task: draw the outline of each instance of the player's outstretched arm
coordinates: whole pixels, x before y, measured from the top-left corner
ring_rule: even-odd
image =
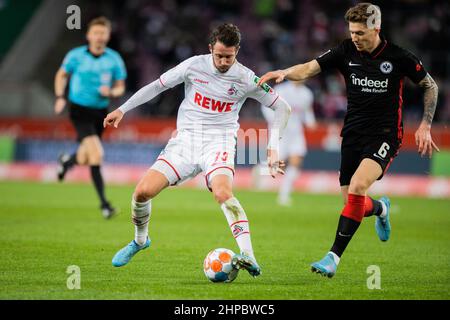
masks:
[[[271,124],[270,133],[267,150],[267,160],[271,176],[272,176],[274,179],[277,173],[284,174],[284,162],[279,160],[278,149],[279,151],[279,142],[282,137],[283,132],[288,122],[291,111],[291,107],[283,98],[279,96],[271,108],[275,111],[273,120]]]
[[[320,73],[321,69],[319,63],[315,59],[303,64],[299,64],[286,69],[282,70],[271,71],[263,75],[258,82],[260,86],[269,81],[275,79],[275,83],[279,83],[286,79],[295,81],[298,80],[302,80],[307,79],[316,75]]]
[[[124,104],[114,111],[108,114],[104,120],[103,125],[104,127],[109,126],[113,126],[117,128],[119,124],[125,113],[149,101],[158,95],[162,92],[168,89],[168,87],[163,86],[160,80],[156,80],[151,83],[145,86],[138,91],[124,103]]]
[[[140,89],[132,96],[121,106],[119,108],[122,112],[124,114],[129,111],[151,100],[158,95],[164,91],[168,89],[168,87],[164,86],[160,80],[158,79]]]
[[[418,151],[421,156],[427,155],[431,158],[433,150],[434,149],[439,152],[440,150],[434,142],[431,135],[431,127],[436,108],[438,95],[438,87],[432,77],[428,74],[417,84],[424,89],[424,112],[422,120],[418,129],[415,134],[415,141],[418,146]]]

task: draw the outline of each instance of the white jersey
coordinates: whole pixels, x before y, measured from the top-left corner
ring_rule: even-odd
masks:
[[[236,61],[226,73],[219,72],[214,65],[212,54],[193,56],[161,75],[159,80],[163,86],[171,88],[183,82],[185,86],[185,97],[180,106],[177,118],[177,130],[187,130],[195,132],[199,129],[204,133],[209,130],[220,130],[220,132],[232,132],[235,136],[239,126],[238,121],[240,109],[247,98],[253,98],[267,107],[271,107],[279,97],[275,91],[267,85],[257,86],[258,78],[253,71]]]
[[[315,117],[312,108],[314,96],[311,90],[307,87],[303,85],[297,85],[289,80],[274,87],[279,95],[291,106],[291,114],[283,135],[287,138],[289,136],[303,133],[303,124],[311,125],[315,124]],[[270,127],[274,117],[274,112],[262,106],[262,112]]]
[[[277,145],[288,120],[291,107],[268,85],[257,86],[259,79],[253,72],[236,61],[226,73],[219,72],[214,65],[212,55],[193,56],[161,75],[159,79],[143,87],[118,108],[123,114],[152,99],[162,92],[183,82],[185,86],[185,97],[179,108],[177,122],[177,135],[172,137],[151,168],[162,173],[171,185],[179,184],[195,176],[203,171],[208,185],[215,175],[227,175],[232,179],[234,172],[234,163],[236,147],[236,136],[238,128],[239,111],[247,98],[253,98],[268,107],[276,111],[272,132],[269,137],[268,148]]]

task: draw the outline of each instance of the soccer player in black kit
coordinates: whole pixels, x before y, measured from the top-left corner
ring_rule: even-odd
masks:
[[[259,81],[260,85],[272,79],[278,83],[284,80],[304,80],[324,71],[336,69],[345,77],[348,105],[341,134],[342,138],[340,173],[339,179],[345,204],[340,217],[334,242],[330,250],[323,259],[312,264],[311,271],[330,277],[334,276],[341,256],[364,217],[376,215],[375,228],[380,241],[388,241],[391,229],[389,218],[390,201],[387,197],[375,200],[366,195],[367,190],[377,180],[381,179],[401,147],[403,133],[402,112],[403,103],[402,99],[403,79],[405,75],[424,90],[424,114],[419,127],[415,133],[415,139],[420,155],[432,156],[433,149],[439,151],[431,136],[431,126],[437,103],[438,89],[433,79],[426,71],[420,60],[412,53],[390,42],[380,35],[381,19],[380,8],[369,3],[361,3],[349,9],[345,15],[351,37],[308,63],[296,65],[286,69],[268,72]]]

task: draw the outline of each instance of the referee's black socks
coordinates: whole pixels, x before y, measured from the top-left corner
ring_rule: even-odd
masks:
[[[108,203],[105,197],[104,190],[104,184],[102,176],[99,165],[92,165],[91,167],[90,165],[91,176],[96,190],[101,202],[102,206],[106,205]]]
[[[64,162],[65,169],[66,171],[73,167],[73,166],[77,164],[77,153],[73,153],[68,160]]]

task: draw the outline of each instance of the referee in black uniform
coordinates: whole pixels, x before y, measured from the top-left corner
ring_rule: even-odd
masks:
[[[440,151],[431,138],[431,126],[437,103],[438,91],[437,86],[420,61],[414,54],[390,42],[380,35],[381,21],[381,12],[378,6],[367,3],[361,3],[347,10],[345,18],[348,23],[351,39],[344,40],[340,45],[327,51],[316,59],[304,64],[296,65],[287,69],[269,72],[260,78],[260,85],[274,78],[278,83],[284,80],[304,80],[324,71],[336,69],[345,77],[348,105],[341,134],[342,138],[340,173],[340,183],[345,205],[340,217],[334,243],[323,259],[311,265],[313,271],[329,277],[334,276],[341,256],[365,216],[376,215],[375,229],[380,240],[385,241],[389,239],[391,229],[389,219],[390,201],[386,196],[377,201],[366,195],[367,190],[377,180],[381,179],[401,147],[403,135],[402,110],[403,106],[402,94],[404,76],[408,77],[424,90],[424,113],[420,125],[415,134],[416,143],[421,156],[432,156],[433,149]]]

